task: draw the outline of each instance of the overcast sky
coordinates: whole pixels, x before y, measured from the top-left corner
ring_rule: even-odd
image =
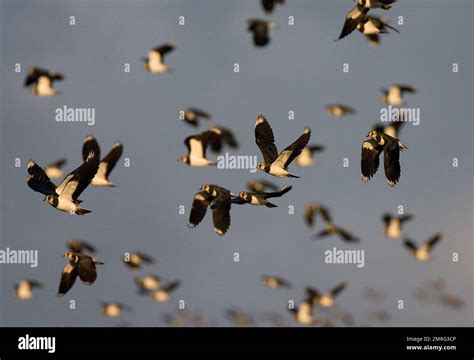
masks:
[[[211,319],[216,325],[229,326],[223,312],[232,305],[256,315],[263,311],[275,311],[289,319],[287,301],[301,301],[306,284],[326,291],[345,279],[349,286],[337,299],[338,305],[352,312],[358,324],[405,326],[473,326],[472,220],[473,216],[472,2],[450,1],[448,12],[445,1],[398,1],[390,11],[372,11],[389,19],[401,32],[385,35],[379,48],[371,48],[358,31],[336,43],[346,14],[354,4],[349,0],[290,0],[267,16],[257,0],[89,1],[36,1],[0,0],[1,72],[1,248],[39,250],[39,265],[35,270],[26,265],[1,265],[0,324],[9,326],[112,326],[125,322],[138,326],[164,326],[163,314],[176,311],[178,300],[184,299],[187,307]],[[327,145],[314,168],[291,168],[301,179],[277,179],[263,173],[251,174],[246,170],[222,170],[215,168],[190,168],[176,160],[185,153],[184,138],[207,128],[192,129],[178,119],[178,110],[194,105],[211,113],[215,122],[234,130],[241,146],[234,154],[259,155],[254,139],[255,116],[263,112],[272,125],[279,150],[291,143],[308,124],[313,129],[310,142]],[[26,164],[32,157],[40,166],[66,156],[68,172],[80,164],[83,137],[90,133],[96,135],[104,155],[118,139],[124,144],[124,158],[130,158],[129,169],[120,161],[110,177],[117,188],[89,188],[82,194],[83,206],[93,212],[79,218],[54,210],[26,185]],[[419,93],[407,96],[407,106],[421,109],[421,125],[406,124],[399,137],[409,149],[401,154],[402,177],[396,188],[388,188],[382,168],[368,184],[360,180],[360,146],[366,134],[380,117],[380,88],[393,83],[414,84]],[[230,230],[223,238],[215,235],[209,214],[195,230],[186,227],[193,196],[202,183],[216,183],[236,193],[244,189],[246,181],[257,177],[294,187],[284,198],[274,199],[279,208],[234,206]],[[79,281],[64,298],[56,297],[67,239],[86,239],[98,248],[97,258],[103,261],[96,283],[88,288]],[[132,272],[121,263],[122,253],[137,250],[148,253],[158,260],[139,274],[157,273],[165,278],[181,278],[183,286],[175,292],[171,303],[161,304],[137,295]],[[398,204],[417,217],[405,227],[406,235],[421,243],[440,230],[444,236],[428,263],[417,263],[399,241],[382,237],[381,213],[396,211]],[[336,222],[362,239],[359,245],[346,245],[336,238],[316,242],[303,223],[302,214],[307,201],[319,201],[329,206]],[[62,95],[51,98],[36,97],[23,87],[26,68],[32,64],[65,73],[65,81],[56,84]],[[447,280],[447,292],[460,296],[467,305],[457,311],[436,304],[420,305],[412,296],[416,288],[437,277]],[[151,48],[172,40],[177,49],[165,59],[174,72],[155,76],[141,71],[141,58]],[[271,34],[272,41],[266,48],[255,48],[245,27],[248,18],[268,18],[280,25]],[[368,319],[369,304],[361,292],[366,286],[384,290],[386,298],[378,307],[391,312],[392,320],[384,325]],[[365,266],[324,264],[324,251],[331,248],[365,250]],[[96,124],[55,122],[55,109],[62,106],[95,108]],[[21,302],[11,296],[12,285],[22,278],[33,278],[46,284],[33,301]],[[134,307],[120,319],[106,319],[99,311],[98,301],[120,301]],[[324,112],[325,104],[343,102],[357,109],[357,115],[334,119]],[[259,280],[263,273],[283,276],[294,284],[294,289],[267,289]],[[68,300],[76,300],[76,310],[68,310]],[[403,311],[396,308],[399,298],[406,302]],[[178,26],[178,16],[185,16],[186,26]],[[342,73],[342,63],[349,63],[350,73]],[[452,252],[459,252],[459,263],[452,262]],[[187,207],[185,216],[178,213],[179,204]],[[123,72],[124,63],[131,63],[131,73]],[[240,63],[240,73],[233,73],[233,63]],[[452,73],[452,63],[459,63],[459,73]],[[459,168],[452,168],[452,158],[459,158]],[[288,120],[288,111],[295,111],[295,121]],[[15,158],[21,158],[22,168],[14,167]],[[234,252],[240,253],[240,263],[233,262]],[[75,16],[76,26],[69,26],[69,16]],[[288,16],[294,16],[295,26],[288,26]],[[14,72],[16,62],[22,65],[22,73]],[[289,205],[294,205],[295,215],[287,214]],[[398,16],[404,17],[404,25],[397,25]],[[349,167],[343,167],[343,158],[349,158]],[[445,26],[453,20],[457,26]]]

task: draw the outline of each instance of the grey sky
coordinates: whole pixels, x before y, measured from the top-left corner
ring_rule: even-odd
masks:
[[[392,312],[392,326],[473,326],[472,201],[472,114],[472,2],[452,0],[447,14],[445,1],[398,1],[390,11],[373,11],[390,19],[401,32],[384,35],[380,48],[372,49],[358,32],[334,43],[353,1],[317,1],[289,0],[271,15],[264,14],[257,0],[147,1],[0,1],[2,79],[1,84],[1,248],[39,249],[39,267],[32,270],[26,265],[1,265],[0,324],[7,326],[64,326],[114,325],[124,320],[136,326],[163,326],[162,314],[175,310],[179,299],[219,325],[229,325],[222,313],[232,305],[251,312],[276,311],[289,318],[287,300],[301,301],[304,285],[313,285],[325,291],[345,279],[349,285],[337,302],[354,314],[357,323],[377,325],[366,318],[369,306],[360,293],[367,285],[385,290],[387,297],[380,307]],[[212,114],[215,122],[234,130],[242,147],[234,154],[260,155],[254,141],[255,115],[264,113],[272,126],[279,149],[294,141],[306,124],[312,127],[312,140],[327,146],[314,168],[291,168],[301,179],[280,180],[259,172],[257,176],[245,170],[221,170],[214,168],[190,168],[176,161],[185,152],[184,137],[197,132],[177,119],[178,111],[188,106],[199,106]],[[84,207],[94,212],[82,217],[57,212],[26,186],[26,163],[31,157],[42,166],[60,157],[68,157],[67,171],[80,164],[83,137],[91,132],[96,136],[105,155],[117,139],[124,143],[124,156],[131,159],[130,169],[119,164],[110,177],[119,186],[111,189],[89,188],[83,193]],[[401,155],[402,177],[394,189],[387,187],[382,168],[367,185],[360,180],[360,147],[364,137],[378,119],[381,106],[379,89],[392,83],[413,83],[420,92],[407,96],[408,106],[421,108],[421,126],[406,125],[399,136],[409,149]],[[278,209],[233,206],[231,228],[223,238],[215,236],[209,214],[194,231],[185,227],[193,196],[202,183],[216,183],[235,192],[244,190],[245,182],[256,177],[294,186],[291,192],[277,201]],[[106,264],[98,269],[98,281],[89,288],[78,282],[64,298],[56,298],[66,241],[71,238],[86,239],[98,247],[97,257]],[[183,280],[171,304],[159,304],[136,294],[132,273],[120,262],[124,251],[142,250],[158,260],[141,271]],[[398,241],[381,237],[381,213],[396,211],[397,204],[416,214],[416,220],[406,225],[406,234],[420,243],[439,230],[445,235],[428,264],[417,263]],[[362,238],[360,245],[348,246],[336,239],[314,242],[302,221],[303,208],[310,199],[329,205],[336,222]],[[63,95],[52,98],[37,98],[22,86],[27,65],[42,66],[65,73],[65,80],[57,84]],[[422,306],[413,299],[412,292],[426,280],[440,277],[447,280],[447,291],[461,297],[467,305],[459,312],[435,304]],[[178,48],[165,59],[174,72],[158,76],[142,72],[140,60],[150,48],[172,40]],[[268,47],[256,49],[246,28],[247,18],[270,18],[279,24]],[[365,249],[365,267],[324,264],[324,251],[333,247]],[[96,107],[96,126],[81,123],[55,123],[54,114],[56,107]],[[12,284],[22,278],[34,278],[46,284],[33,301],[19,302],[11,296]],[[109,320],[99,313],[98,301],[118,300],[135,308],[120,320]],[[259,281],[262,273],[282,275],[296,285],[292,290],[267,290]],[[325,104],[343,102],[357,108],[357,115],[339,119],[323,113]],[[405,310],[396,310],[396,300],[405,299]],[[77,300],[77,310],[68,310],[69,299]],[[450,261],[453,251],[461,255],[458,263]],[[14,63],[22,64],[22,74],[14,73]],[[123,63],[131,63],[131,73],[123,73]],[[450,166],[453,157],[459,158],[459,169]],[[240,252],[240,263],[233,263],[233,252]],[[350,63],[350,73],[341,72],[344,62]],[[23,167],[14,168],[14,158],[21,158]],[[177,214],[180,205],[186,205],[186,216]],[[288,16],[295,16],[295,26],[287,26]],[[181,14],[186,18],[186,26],[177,26]],[[450,71],[454,62],[459,63],[459,74]],[[345,156],[351,161],[348,169],[341,166]],[[76,26],[68,26],[69,16],[76,17]],[[404,26],[396,25],[397,16],[404,16]],[[233,63],[240,63],[240,73],[233,73]],[[288,215],[288,205],[295,205],[295,215]],[[295,111],[295,121],[288,121],[289,110]],[[444,26],[450,18],[456,20],[456,26]]]

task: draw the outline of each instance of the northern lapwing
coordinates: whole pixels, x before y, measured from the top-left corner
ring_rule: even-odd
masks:
[[[398,33],[400,31],[388,24],[388,21],[383,19],[379,17],[371,16],[365,16],[359,23],[357,26],[358,31],[363,34],[369,43],[373,47],[378,47],[380,44],[380,35],[388,33],[388,28]]]
[[[357,4],[364,7],[368,9],[379,9],[388,10],[393,6],[391,5],[397,1],[395,0],[354,0]]]
[[[261,279],[264,284],[268,287],[273,289],[280,288],[292,288],[292,284],[287,280],[283,278],[278,276],[268,275],[262,275]]]
[[[306,205],[304,213],[304,221],[308,228],[313,228],[316,220],[316,216],[320,216],[326,224],[332,224],[332,217],[328,208],[325,206],[317,202],[311,202]]]
[[[398,216],[394,216],[387,213],[382,216],[382,220],[385,224],[384,231],[384,235],[389,238],[393,239],[397,239],[401,237],[402,233],[402,228],[403,224],[410,220],[414,219],[414,215],[410,214]]]
[[[291,163],[302,151],[307,144],[311,136],[311,129],[308,127],[305,128],[301,136],[279,154],[275,142],[273,131],[264,115],[258,115],[256,120],[255,129],[255,140],[265,161],[258,163],[258,169],[271,175],[277,177],[286,177],[299,178],[299,176],[293,175],[288,171],[288,167]]]
[[[388,124],[384,125],[382,125],[378,123],[374,125],[373,130],[383,133],[384,133],[394,138],[398,138],[399,133],[401,128],[405,124],[403,116],[400,116],[395,119],[391,120]]]
[[[415,87],[411,85],[405,85],[395,84],[389,86],[388,89],[384,88],[381,89],[382,93],[381,99],[385,104],[393,106],[402,106],[405,104],[404,95],[406,93],[416,93],[417,91]]]
[[[199,119],[204,119],[209,120],[211,117],[211,115],[203,110],[197,108],[191,107],[184,110],[184,112],[183,121],[190,125],[196,128],[199,124]]]
[[[428,261],[431,257],[431,252],[433,247],[441,240],[442,236],[439,232],[433,236],[429,240],[422,245],[418,247],[411,239],[405,238],[404,243],[405,247],[409,250],[416,260],[423,262]]]
[[[176,47],[174,43],[167,43],[156,47],[152,49],[148,52],[148,57],[142,59],[144,63],[142,67],[143,70],[151,73],[162,73],[169,72],[170,68],[164,63],[165,55],[166,55],[173,51]]]
[[[313,237],[316,239],[319,239],[334,235],[336,235],[340,237],[344,242],[353,243],[359,242],[359,239],[346,230],[342,228],[331,223],[327,223],[324,230],[321,231]]]
[[[151,291],[150,294],[153,300],[157,302],[167,302],[171,300],[171,293],[177,289],[180,285],[181,284],[179,280],[172,280],[172,281],[165,285],[161,285],[158,289],[154,290]]]
[[[349,35],[358,27],[359,23],[363,20],[370,9],[360,5],[357,5],[349,11],[346,16],[343,27],[339,36],[337,40],[339,40]]]
[[[278,186],[268,181],[258,179],[260,180],[252,180],[248,181],[246,185],[248,190],[252,192],[259,193],[263,192],[268,189],[269,190],[276,191],[279,189]]]
[[[330,104],[332,105],[328,105],[325,107],[325,111],[329,114],[336,117],[342,117],[348,115],[352,115],[356,113],[355,109],[347,105],[339,104]]]
[[[91,185],[102,187],[111,187],[115,186],[108,178],[111,172],[122,155],[123,151],[123,146],[120,142],[116,142],[113,146],[110,152],[100,161],[99,168],[96,174],[92,180]],[[87,135],[84,140],[82,152],[83,159],[85,160],[90,152],[98,146],[97,140],[91,135]]]
[[[81,240],[76,239],[72,239],[67,241],[67,248],[72,252],[78,253],[82,253],[86,251],[92,254],[96,253],[96,248],[88,242]]]
[[[214,131],[208,130],[196,135],[188,136],[184,141],[188,151],[187,155],[179,157],[178,161],[193,167],[200,167],[216,165],[216,162],[207,158],[206,153],[207,147],[213,143],[220,140],[221,135]]]
[[[132,311],[131,307],[125,304],[118,302],[101,302],[100,304],[101,310],[104,315],[108,317],[115,318],[120,316],[124,310],[127,311]]]
[[[144,294],[149,292],[153,290],[157,290],[161,285],[162,281],[160,277],[156,275],[149,275],[142,277],[138,277],[134,279],[135,284],[136,284],[139,289],[139,294]]]
[[[47,176],[51,179],[56,179],[63,178],[66,174],[62,171],[62,167],[66,164],[67,160],[63,158],[56,161],[47,165],[44,169],[45,172]]]
[[[338,285],[329,291],[323,294],[319,292],[316,288],[312,287],[306,287],[305,289],[309,299],[311,300],[313,304],[322,307],[327,308],[335,306],[335,299],[347,286],[347,282],[343,282]]]
[[[366,140],[362,143],[361,160],[361,164],[362,180],[367,183],[373,175],[377,172],[379,165],[379,156],[382,151],[384,152],[384,166],[387,182],[390,187],[394,187],[399,180],[401,174],[400,159],[400,151],[408,148],[401,143],[399,139],[390,136],[384,133],[372,130],[367,135],[370,139]]]
[[[311,145],[304,147],[300,155],[296,157],[295,161],[295,165],[302,167],[308,167],[313,165],[317,162],[313,159],[315,153],[324,151],[325,150],[325,146],[317,144],[313,144],[315,145]]]
[[[269,30],[272,30],[276,28],[276,24],[277,23],[261,19],[248,19],[248,31],[253,34],[253,41],[255,46],[259,47],[263,47],[267,45],[270,41]]]
[[[275,7],[284,4],[285,0],[261,0],[261,3],[263,8],[266,13],[271,13],[273,12]]]
[[[63,296],[71,289],[78,275],[81,281],[86,285],[90,285],[94,283],[97,277],[96,265],[103,265],[103,263],[89,256],[83,254],[71,252],[67,252],[62,255],[70,260],[63,268],[58,292],[58,296]]]
[[[230,191],[217,185],[203,184],[201,187],[199,192],[195,194],[188,223],[188,228],[194,228],[201,222],[205,215],[208,207],[212,209],[213,222],[215,233],[222,237],[227,231],[230,226],[230,213],[232,197]]]
[[[272,192],[253,193],[244,191],[240,192],[237,198],[231,200],[232,203],[243,205],[241,204],[249,204],[259,206],[265,206],[271,209],[278,206],[268,201],[267,199],[272,198],[281,197],[292,189],[292,186],[284,186],[280,191]]]
[[[27,183],[30,188],[45,195],[45,201],[58,210],[72,214],[83,215],[92,211],[80,208],[78,198],[81,194],[91,182],[98,170],[100,161],[100,151],[97,144],[96,146],[91,146],[91,150],[88,155],[83,164],[65,177],[59,186],[54,185],[46,174],[43,169],[32,160],[29,161],[27,168],[29,174],[27,178]]]
[[[218,135],[211,143],[211,150],[216,153],[220,152],[225,144],[232,149],[236,149],[240,146],[234,134],[231,130],[221,126],[215,125],[208,129]]]
[[[32,89],[32,93],[38,96],[45,97],[58,95],[61,93],[53,87],[53,81],[60,81],[64,79],[64,75],[62,73],[52,72],[46,69],[37,67],[29,67],[27,70],[27,75],[25,79],[24,86],[27,87],[33,85]]]
[[[37,281],[33,280],[22,279],[18,284],[15,284],[13,294],[17,299],[22,300],[29,300],[33,298],[34,294],[33,289],[36,288],[42,288],[43,284]]]
[[[124,258],[123,256],[123,261],[126,266],[133,270],[138,270],[141,268],[142,264],[151,264],[155,262],[154,258],[142,252],[132,252],[128,253],[125,253]]]
[[[289,311],[293,314],[294,319],[300,324],[303,325],[313,325],[314,323],[313,312],[313,304],[311,299],[307,299],[303,301],[299,304],[300,305],[290,308],[289,307]]]

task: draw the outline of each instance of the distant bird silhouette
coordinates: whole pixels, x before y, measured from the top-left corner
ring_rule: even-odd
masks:
[[[164,63],[165,54],[166,55],[174,50],[176,46],[172,43],[167,43],[156,47],[152,49],[148,52],[148,57],[142,59],[144,63],[142,67],[146,71],[152,73],[162,73],[169,72],[170,68]]]
[[[52,72],[46,69],[38,67],[29,67],[27,70],[27,75],[25,79],[24,86],[27,87],[33,85],[32,89],[32,93],[38,96],[43,97],[55,96],[60,94],[60,92],[52,86],[54,81],[60,81],[64,79],[64,75],[62,73]]]
[[[253,41],[255,46],[259,47],[263,47],[269,44],[270,40],[269,34],[269,30],[276,28],[276,23],[270,21],[259,19],[249,19],[248,22],[248,31],[253,34]]]

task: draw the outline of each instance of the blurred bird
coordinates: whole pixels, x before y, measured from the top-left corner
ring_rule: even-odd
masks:
[[[115,318],[120,316],[123,310],[130,311],[131,311],[131,307],[122,303],[116,302],[101,302],[101,309],[103,314],[108,317],[112,317]]]
[[[333,307],[335,304],[334,300],[336,296],[340,294],[347,286],[346,282],[342,282],[334,288],[328,292],[321,294],[316,288],[312,287],[305,287],[308,297],[308,299],[312,301],[313,304],[326,308]]]
[[[138,270],[141,268],[142,264],[150,264],[154,263],[155,260],[150,256],[142,252],[132,252],[130,253],[125,253],[123,260],[124,264],[133,270]]]
[[[357,28],[359,24],[365,17],[369,10],[369,8],[364,7],[360,5],[357,5],[349,11],[346,16],[343,27],[339,36],[337,40],[339,40],[347,36],[353,32]]]
[[[254,320],[252,316],[246,312],[234,307],[235,308],[228,309],[226,312],[226,316],[231,323],[235,326],[240,327],[246,327],[251,326],[254,324]]]
[[[359,242],[359,239],[354,236],[349,232],[340,227],[335,225],[331,223],[327,223],[329,224],[326,224],[325,229],[319,232],[319,233],[315,235],[315,239],[319,239],[327,237],[333,235],[337,235],[345,242]]]
[[[285,279],[281,277],[269,275],[262,275],[261,279],[262,279],[263,283],[268,287],[274,289],[283,287],[284,288],[291,288],[292,284],[288,281]]]
[[[261,0],[261,3],[263,8],[266,13],[271,13],[277,5],[283,5],[285,1],[286,0]]]
[[[331,105],[327,105],[325,109],[326,112],[336,117],[340,117],[351,114],[352,115],[356,113],[355,109],[349,106],[340,104],[335,104]]]
[[[67,252],[62,255],[70,260],[64,267],[62,273],[58,292],[58,296],[63,296],[71,289],[78,275],[81,281],[86,285],[90,285],[95,282],[96,278],[97,278],[96,265],[103,265],[103,263],[89,256],[83,254],[71,252]]]
[[[292,186],[285,186],[279,191],[273,192],[253,193],[244,191],[240,192],[237,198],[231,200],[232,203],[243,205],[241,204],[249,204],[259,206],[265,206],[271,209],[278,206],[268,201],[267,199],[281,197],[292,189]]]
[[[309,228],[313,228],[315,224],[316,218],[319,215],[326,224],[332,224],[332,218],[329,209],[325,206],[319,203],[315,202],[311,202],[306,205],[304,213],[304,219],[305,223]]]
[[[278,186],[268,181],[264,180],[252,180],[247,182],[247,187],[250,191],[255,193],[259,193],[263,192],[268,189],[269,190],[276,191],[280,188]]]
[[[294,318],[299,324],[304,325],[312,325],[314,324],[313,313],[313,304],[311,300],[303,300],[297,307],[289,308],[290,312],[292,313]]]
[[[60,169],[66,164],[67,160],[63,158],[47,165],[44,169],[44,170],[46,174],[50,179],[54,179],[63,178],[66,174]]]
[[[139,293],[142,294],[148,293],[150,291],[158,289],[161,285],[162,283],[161,278],[155,275],[148,275],[143,277],[138,277],[134,279],[135,283],[138,287],[139,289]]]
[[[217,132],[208,130],[196,135],[188,136],[184,141],[188,151],[187,155],[181,157],[177,160],[190,166],[197,167],[216,165],[215,161],[209,160],[206,156],[206,151],[208,146],[213,143],[220,140],[221,136]]]
[[[367,135],[370,139],[366,140],[362,143],[361,162],[362,181],[367,182],[375,174],[378,169],[379,163],[379,156],[382,151],[384,152],[384,166],[387,182],[390,187],[394,187],[399,180],[401,173],[400,160],[399,162],[400,152],[401,151],[408,148],[401,143],[399,139],[394,138],[386,134],[371,130]]]
[[[422,245],[418,247],[415,244],[412,240],[406,238],[404,242],[405,247],[411,252],[415,259],[422,262],[427,261],[431,258],[431,252],[433,247],[441,240],[442,236],[439,232],[433,236],[429,240]]]
[[[444,294],[440,296],[440,300],[441,304],[445,306],[456,310],[461,309],[464,305],[464,301],[460,298],[454,295],[446,294]]]
[[[76,239],[72,239],[67,241],[67,245],[68,249],[72,252],[78,253],[82,253],[85,251],[84,250],[88,252],[93,254],[96,252],[96,248],[92,245],[89,243],[85,241]]]
[[[381,133],[384,133],[394,138],[398,138],[399,133],[401,128],[405,124],[403,116],[399,116],[398,118],[393,119],[386,125],[375,124],[372,130],[374,130]]]
[[[384,293],[380,290],[373,288],[366,288],[363,290],[363,294],[365,298],[366,298],[370,301],[376,303],[380,303],[384,298]]]
[[[210,144],[213,152],[217,153],[221,151],[223,146],[226,145],[232,149],[237,149],[239,146],[235,136],[231,130],[221,126],[213,125],[209,130],[219,135],[213,139]]]
[[[397,1],[395,0],[354,0],[357,4],[366,8],[371,9],[377,9],[379,8],[384,10],[388,10],[393,6],[391,5]]]
[[[400,238],[402,234],[402,228],[403,224],[410,220],[414,219],[414,215],[410,214],[398,216],[393,216],[390,214],[386,213],[382,216],[382,220],[385,225],[384,231],[384,235],[389,238],[396,239]]]
[[[308,167],[313,165],[317,162],[313,159],[313,157],[315,153],[324,151],[325,147],[322,145],[316,144],[314,145],[306,146],[302,151],[300,155],[296,157],[295,161],[295,165],[302,167]]]
[[[369,43],[373,47],[378,47],[380,44],[380,35],[388,33],[388,28],[398,33],[400,32],[395,28],[389,25],[388,21],[378,17],[370,16],[364,16],[358,24],[357,28],[365,37]]]
[[[172,281],[165,285],[161,285],[158,289],[154,290],[152,290],[150,294],[153,300],[157,302],[167,302],[171,300],[171,293],[177,289],[180,285],[180,281],[178,280],[172,280]]]
[[[20,300],[28,300],[33,298],[34,296],[33,289],[36,288],[42,288],[43,284],[37,281],[33,280],[22,279],[18,284],[15,284],[14,289],[14,293],[13,291],[14,296]]]
[[[199,119],[204,119],[208,120],[211,118],[210,114],[204,111],[197,108],[191,107],[185,110],[183,114],[183,121],[184,121],[188,124],[196,128],[199,124]]]
[[[369,319],[378,320],[376,321],[382,322],[386,322],[390,320],[391,316],[389,312],[383,309],[372,309],[369,313]]]
[[[382,88],[381,90],[384,95],[380,98],[385,104],[393,106],[402,106],[405,104],[404,97],[404,93],[416,93],[416,88],[411,85],[405,85],[393,84],[395,85],[390,85],[388,89]]]
[[[142,59],[144,63],[142,67],[144,71],[152,73],[160,73],[169,72],[170,68],[164,63],[165,54],[166,55],[171,52],[175,49],[175,44],[171,43],[167,43],[160,46],[156,47],[152,49],[148,52],[148,57]]]
[[[27,87],[33,85],[32,90],[33,94],[38,96],[45,97],[58,95],[61,93],[52,86],[54,81],[60,81],[64,79],[64,75],[62,73],[58,73],[52,72],[46,69],[37,67],[28,67],[27,71],[27,75],[23,86]]]
[[[72,214],[83,215],[92,211],[80,208],[78,198],[85,189],[91,182],[99,168],[100,158],[100,150],[97,145],[91,146],[91,150],[88,155],[83,164],[67,175],[57,187],[49,178],[41,167],[36,164],[33,160],[29,161],[27,168],[29,174],[27,178],[27,183],[30,188],[45,195],[45,201],[58,210]]]
[[[302,151],[307,144],[311,136],[311,130],[309,127],[305,127],[302,135],[289,146],[278,154],[278,151],[275,142],[273,131],[264,115],[258,115],[256,120],[255,129],[255,140],[264,158],[264,162],[258,163],[258,169],[276,177],[286,177],[299,178],[299,177],[288,172],[288,167],[295,158],[300,155]]]
[[[253,33],[253,37],[254,45],[258,47],[262,47],[267,45],[270,41],[269,30],[272,30],[276,28],[276,23],[270,21],[259,19],[249,19],[248,22],[248,31]]]
[[[100,161],[99,168],[95,176],[92,180],[91,184],[95,186],[104,186],[111,187],[115,186],[108,178],[111,172],[115,167],[117,162],[122,155],[123,151],[123,146],[120,142],[116,142],[113,146],[110,152]],[[98,146],[97,141],[93,135],[88,135],[84,140],[82,152],[83,159],[85,160],[90,152]]]

